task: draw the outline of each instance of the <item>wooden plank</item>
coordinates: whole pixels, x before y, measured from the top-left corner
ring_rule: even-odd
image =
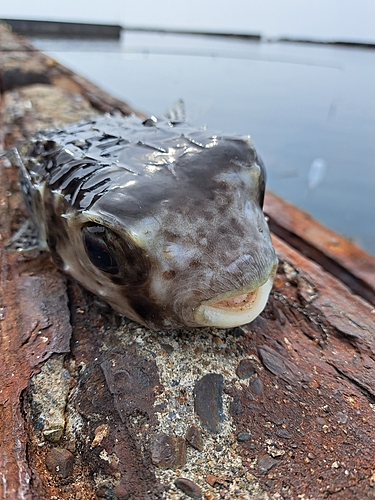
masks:
[[[43,259],[38,263],[4,251],[4,245],[11,233],[11,215],[9,189],[15,181],[16,172],[9,170],[5,171],[4,162],[1,160],[0,171],[0,235],[1,289],[0,314],[0,364],[1,368],[0,385],[0,499],[32,498],[30,487],[32,480],[32,474],[27,461],[27,437],[26,425],[22,412],[21,397],[29,382],[30,377],[39,370],[40,364],[54,353],[69,353],[69,343],[71,332],[67,302],[66,287],[64,281],[47,259]]]
[[[245,327],[247,352],[259,356],[265,369],[257,372],[263,388],[243,388],[232,391],[232,398],[243,411],[234,410],[233,415],[239,428],[251,428],[253,447],[243,447],[242,451],[244,459],[258,461],[254,465],[255,473],[266,491],[279,494],[284,498],[324,498],[328,496],[345,499],[372,498],[373,451],[375,443],[373,435],[374,414],[372,404],[374,389],[375,308],[362,299],[354,295],[338,280],[275,236],[273,240],[280,262],[271,299],[262,317]]]
[[[346,284],[355,293],[363,297],[371,303],[375,305],[375,261],[373,257],[348,240],[316,221],[307,213],[286,202],[271,192],[267,192],[265,200],[265,211],[269,218],[269,223],[271,231],[300,252],[321,265],[329,272]]]

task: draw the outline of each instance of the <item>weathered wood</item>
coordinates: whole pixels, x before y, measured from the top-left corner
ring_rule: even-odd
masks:
[[[113,97],[84,78],[77,75],[50,57],[37,50],[27,39],[15,36],[6,25],[0,23],[0,44],[2,52],[0,56],[0,93],[19,87],[38,83],[55,85],[78,93],[85,97],[93,107],[103,112],[113,112],[118,111],[126,115],[133,113],[143,117],[142,114],[131,108],[125,103]]]
[[[373,257],[348,240],[314,220],[310,215],[286,202],[271,192],[267,192],[265,202],[265,211],[269,218],[269,224],[272,232],[295,248],[301,253],[323,266],[327,271],[337,277],[353,291],[375,305],[375,261]]]
[[[297,498],[300,494],[311,498],[372,498],[373,451],[375,444],[373,437],[374,414],[372,405],[374,390],[375,309],[365,301],[355,296],[337,279],[275,237],[274,242],[281,264],[270,301],[262,317],[243,329],[247,332],[247,349],[258,354],[266,370],[258,374],[264,388],[259,396],[251,388],[233,392],[234,401],[242,404],[242,411],[234,411],[237,424],[251,428],[256,449],[243,448],[243,454],[251,459],[258,457],[258,473],[263,485],[287,498]],[[269,464],[262,468],[262,455],[268,459],[270,454],[277,462],[267,471]]]
[[[375,470],[374,410],[375,384],[375,309],[369,300],[353,294],[339,273],[333,276],[332,263],[359,282],[363,290],[372,288],[375,259],[268,192],[266,208],[274,232],[286,238],[273,237],[280,263],[270,301],[261,316],[251,324],[230,330],[206,329],[152,332],[115,314],[92,295],[54,269],[46,254],[25,257],[3,252],[4,243],[23,218],[15,168],[6,168],[3,160],[0,187],[1,281],[0,328],[0,497],[6,499],[90,499],[94,498],[175,499],[187,498],[183,492],[213,500],[220,499],[312,498],[365,499],[374,498]],[[66,91],[77,102],[82,113],[92,113],[82,88],[68,72],[54,80],[64,82],[65,91],[51,83],[17,89],[17,110],[23,110],[22,102],[31,102],[33,111],[13,117],[14,101],[9,91],[3,95],[3,136],[9,144],[20,141],[53,116],[53,120],[76,118],[79,112],[75,107],[64,115],[61,106]],[[101,102],[102,95],[93,88],[91,102]],[[7,32],[7,44],[19,42]],[[204,409],[205,400],[214,402]]]
[[[14,254],[6,253],[3,248],[5,240],[10,236],[11,218],[9,208],[9,185],[15,181],[11,172],[7,176],[2,163],[1,168],[0,199],[0,225],[1,245],[0,249],[1,271],[0,337],[0,364],[1,368],[0,385],[0,409],[1,413],[0,428],[0,498],[31,498],[30,488],[32,476],[26,457],[27,437],[25,420],[22,415],[21,396],[28,384],[31,376],[39,370],[40,364],[53,353],[68,353],[71,328],[67,306],[66,286],[60,276],[56,279],[58,273],[48,261],[28,261]]]

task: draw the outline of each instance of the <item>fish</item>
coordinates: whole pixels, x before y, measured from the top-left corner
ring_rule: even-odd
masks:
[[[263,209],[266,178],[265,168],[249,137],[215,133],[191,125],[185,120],[153,117],[143,120],[138,117],[106,114],[56,129],[39,132],[30,142],[22,157],[18,155],[21,188],[30,218],[9,243],[8,250],[22,251],[36,249],[49,252],[55,265],[110,305],[118,313],[151,329],[203,327],[233,328],[253,321],[265,308],[272,286],[278,262]]]

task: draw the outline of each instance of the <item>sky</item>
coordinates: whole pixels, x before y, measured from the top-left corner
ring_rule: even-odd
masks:
[[[349,40],[375,43],[375,0],[219,0],[134,0],[89,0],[63,0],[16,0],[8,1],[2,0],[0,4],[0,17],[6,18],[72,21],[118,24],[133,27],[145,27],[215,31],[221,31],[237,33],[259,33],[267,37],[289,36],[322,40]]]

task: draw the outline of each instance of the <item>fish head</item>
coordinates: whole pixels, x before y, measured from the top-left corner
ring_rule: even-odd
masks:
[[[64,269],[90,290],[99,295],[120,313],[153,329],[179,327],[213,326],[227,328],[249,323],[263,310],[268,299],[277,265],[277,259],[271,241],[268,226],[262,210],[265,187],[265,169],[249,138],[215,137],[204,147],[185,147],[182,154],[174,155],[173,148],[169,147],[167,156],[161,152],[142,150],[142,161],[148,170],[116,183],[85,210],[72,210],[65,215],[69,244],[59,246],[59,253]]]

